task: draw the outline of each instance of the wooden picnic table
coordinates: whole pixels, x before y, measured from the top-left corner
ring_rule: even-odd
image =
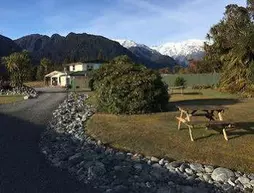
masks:
[[[178,121],[178,130],[182,129],[181,128],[182,123],[188,126],[190,135],[191,141],[194,141],[192,134],[192,129],[195,125],[200,124],[205,124],[208,128],[208,126],[217,125],[223,126],[223,133],[224,137],[228,142],[228,138],[226,132],[226,128],[231,126],[233,123],[228,121],[224,121],[223,118],[223,113],[227,108],[223,106],[219,105],[180,105],[176,107],[178,108],[180,112],[180,116],[176,117]],[[207,119],[204,121],[196,121],[191,119],[194,117],[204,117]]]
[[[169,90],[170,94],[173,94],[175,89],[180,89],[181,91],[182,96],[184,92],[184,88],[186,87],[182,86],[175,86],[173,87],[169,87]]]

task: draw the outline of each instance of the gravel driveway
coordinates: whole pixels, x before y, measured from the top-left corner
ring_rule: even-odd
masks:
[[[51,118],[52,112],[58,105],[66,97],[66,93],[62,89],[50,88],[38,90],[42,92],[37,99],[32,99],[16,103],[17,104],[0,105],[0,193],[10,193],[14,192],[21,193],[79,193],[96,192],[83,184],[81,184],[77,181],[65,171],[61,171],[58,169],[49,165],[44,157],[40,152],[38,144],[40,139],[40,135],[44,130]]]

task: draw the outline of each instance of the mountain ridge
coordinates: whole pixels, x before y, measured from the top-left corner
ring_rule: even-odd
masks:
[[[181,64],[184,65],[186,65],[187,64],[189,59],[193,59],[198,60],[202,59],[204,55],[204,44],[205,40],[192,39],[188,39],[190,40],[187,40],[179,42],[170,42],[163,44],[159,46],[152,46],[151,48],[156,50],[162,54],[164,54],[172,57]]]
[[[159,69],[168,66],[172,67],[176,62],[171,58],[165,62],[162,58],[148,57],[139,51],[130,50],[124,47],[116,41],[107,38],[102,36],[95,35],[84,33],[74,33],[72,32],[65,36],[62,36],[58,34],[54,34],[50,36],[43,35],[39,34],[33,34],[22,37],[14,40],[22,49],[25,49],[32,53],[33,59],[37,63],[39,63],[40,59],[44,57],[51,59],[55,63],[60,63],[77,62],[98,61],[102,62],[108,61],[119,55],[126,55],[130,57],[134,62],[143,64],[149,68]]]
[[[7,37],[0,34],[0,57],[7,56],[12,53],[15,52],[23,50],[11,39]]]
[[[46,57],[50,59],[56,63],[64,63],[80,61],[82,62],[89,61],[106,61],[112,59],[117,56],[122,55],[127,55],[135,61],[139,59],[129,51],[118,44],[106,38],[101,36],[97,36],[85,33],[77,34],[72,32],[65,36],[62,36],[58,34],[54,34],[50,36],[38,34],[33,34],[22,37],[14,40],[22,49],[25,49],[32,53],[34,61],[38,62],[41,58]]]
[[[145,49],[153,54],[160,54],[162,55],[171,57],[176,60],[176,62],[184,66],[188,65],[188,60],[192,59],[199,60],[203,58],[204,54],[204,48],[203,48],[205,40],[193,39],[177,42],[168,42],[159,46],[153,46],[149,47],[143,44],[136,43],[135,41],[122,39],[115,39],[115,41],[118,41],[121,45],[125,47],[131,51],[134,52],[138,49]]]
[[[176,63],[174,59],[168,56],[162,54],[155,50],[154,50],[147,46],[143,44],[139,44],[131,40],[115,39],[113,40],[119,42],[122,46],[128,49],[134,54],[139,57],[141,57],[151,61],[155,63],[163,68],[167,67],[172,68]]]

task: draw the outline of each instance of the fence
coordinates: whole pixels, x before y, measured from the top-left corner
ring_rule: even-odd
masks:
[[[174,83],[177,77],[183,77],[186,81],[186,86],[201,85],[214,85],[218,83],[220,78],[220,74],[218,73],[210,73],[208,74],[164,74],[162,75],[163,79],[163,81],[169,85],[170,86],[174,86]]]

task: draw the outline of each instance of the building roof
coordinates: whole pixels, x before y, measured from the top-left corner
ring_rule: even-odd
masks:
[[[54,71],[46,75],[44,76],[46,77],[51,77],[64,74],[63,72],[58,71]]]

